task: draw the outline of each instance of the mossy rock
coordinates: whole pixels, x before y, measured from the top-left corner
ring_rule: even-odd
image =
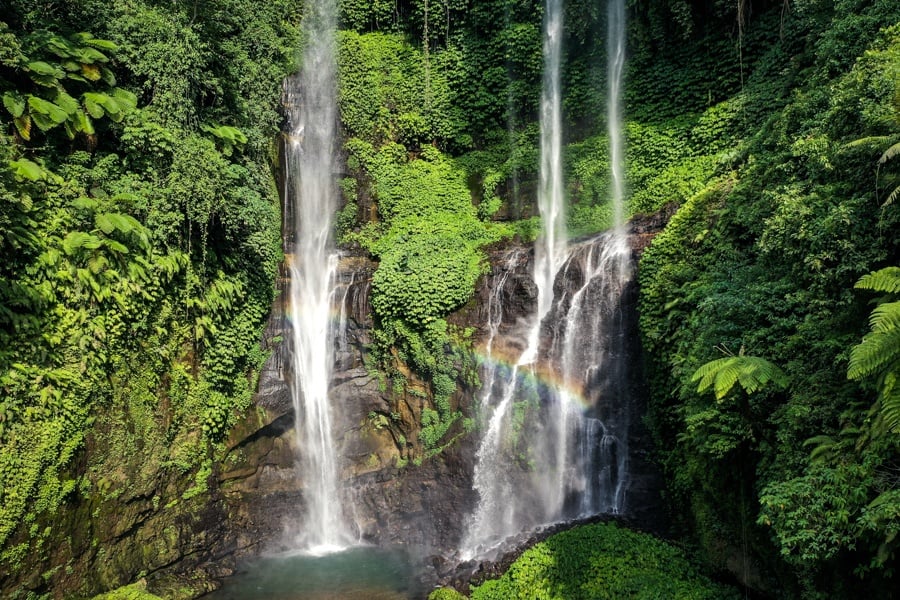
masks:
[[[467,600],[467,597],[459,592],[452,588],[440,588],[431,592],[428,597],[428,600]]]
[[[146,591],[146,581],[142,579],[136,583],[116,589],[106,593],[95,596],[92,600],[163,600],[158,596],[154,595]]]

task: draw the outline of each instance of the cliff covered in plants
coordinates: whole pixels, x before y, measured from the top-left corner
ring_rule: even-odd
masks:
[[[228,431],[251,402],[255,371],[264,359],[257,341],[274,296],[273,281],[281,259],[279,203],[273,175],[274,138],[279,128],[280,80],[291,71],[299,18],[292,3],[204,2],[55,3],[5,2],[0,31],[0,94],[3,99],[0,168],[0,470],[0,594],[8,596],[16,590],[82,596],[127,583],[140,572],[172,564],[210,542],[194,535],[214,513],[207,482]]]
[[[883,304],[869,317],[874,301],[896,301],[896,288],[869,281],[853,287],[867,273],[898,264],[897,166],[891,160],[900,129],[900,12],[893,2],[796,2],[762,14],[747,14],[738,43],[741,83],[728,97],[704,111],[688,140],[714,133],[715,161],[697,193],[688,194],[664,233],[656,239],[641,260],[641,322],[652,396],[649,419],[657,436],[677,524],[692,534],[706,560],[733,571],[746,584],[777,597],[849,597],[887,594],[897,565],[898,491],[898,434],[896,426],[896,323],[878,315],[892,312],[892,304]],[[678,92],[687,102],[703,99],[694,82]],[[666,180],[683,176],[667,168]]]
[[[279,203],[275,176],[281,79],[293,69],[302,6],[286,2],[133,0],[119,3],[9,0],[0,30],[0,193],[0,572],[19,574],[0,581],[1,592],[83,596],[133,581],[141,572],[162,570],[213,545],[211,523],[226,517],[216,484],[235,424],[243,425],[264,357],[257,341],[273,301],[281,248]],[[675,529],[710,565],[767,594],[789,597],[843,597],[891,589],[900,507],[897,474],[895,301],[898,288],[879,279],[866,284],[879,292],[853,289],[860,276],[899,263],[896,143],[900,138],[900,8],[891,0],[631,1],[625,130],[630,212],[678,211],[640,261],[641,326],[651,402],[648,420],[668,482],[667,499]],[[460,406],[458,390],[475,386],[471,331],[457,311],[472,311],[477,281],[488,271],[487,251],[509,240],[529,241],[535,236],[542,4],[531,0],[345,0],[340,3],[339,66],[343,166],[337,236],[344,247],[376,260],[370,293],[373,331],[364,354],[387,399],[417,397],[421,409],[403,416],[390,405],[368,414],[360,430],[391,430],[401,468],[437,460],[472,430],[472,406]],[[605,6],[577,0],[566,3],[563,83],[569,232],[577,236],[610,226],[605,122]],[[869,362],[857,352],[853,380],[846,374],[869,323],[872,299],[884,300],[869,340],[887,339]],[[735,358],[721,382],[698,392],[697,369],[719,358]],[[770,364],[768,383],[743,370],[750,364]]]

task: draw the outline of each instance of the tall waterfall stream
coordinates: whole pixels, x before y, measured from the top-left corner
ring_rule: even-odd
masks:
[[[485,384],[480,398],[483,434],[477,454],[473,485],[478,494],[477,505],[466,526],[460,546],[462,560],[490,554],[508,538],[554,521],[603,513],[620,513],[625,509],[628,474],[628,442],[627,379],[620,300],[632,278],[630,253],[623,228],[624,174],[622,144],[621,88],[624,59],[624,1],[610,0],[608,27],[608,117],[614,230],[588,241],[566,248],[560,86],[563,4],[561,0],[545,1],[544,74],[541,107],[541,152],[538,202],[543,228],[535,244],[534,279],[537,289],[537,308],[529,321],[519,328],[521,352],[516,359],[495,352],[495,339],[503,314],[502,289],[507,277],[501,274],[490,297]],[[533,423],[523,422],[523,415],[531,414]],[[546,331],[552,334],[548,345]]]
[[[338,458],[335,454],[329,388],[334,359],[335,340],[340,339],[342,319],[335,322],[331,317],[337,291],[335,279],[338,256],[332,240],[333,220],[336,208],[335,167],[335,132],[337,123],[336,92],[336,0],[314,0],[309,3],[303,23],[308,42],[304,49],[301,72],[286,82],[285,93],[290,130],[285,149],[286,196],[293,214],[285,229],[291,233],[293,252],[288,258],[290,273],[291,364],[293,377],[291,391],[297,422],[297,445],[300,450],[299,475],[305,484],[306,515],[295,536],[296,545],[313,553],[336,551],[352,544],[355,538],[347,524],[338,481]]]

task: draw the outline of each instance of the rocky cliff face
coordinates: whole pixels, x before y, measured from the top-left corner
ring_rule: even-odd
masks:
[[[365,357],[372,325],[367,296],[375,264],[355,256],[341,260],[339,278],[347,286],[345,298],[346,337],[338,343],[331,393],[338,430],[336,454],[343,457],[342,479],[353,514],[346,517],[356,521],[361,539],[381,544],[402,543],[429,553],[451,547],[458,533],[457,519],[473,502],[470,477],[471,445],[465,440],[438,456],[414,465],[409,450],[417,436],[427,387],[408,372],[405,390],[390,391],[381,377],[365,368]],[[281,309],[275,308],[266,337],[273,351],[261,375],[255,414],[234,432],[232,446],[223,464],[233,466],[218,475],[230,518],[230,547],[222,549],[240,555],[266,549],[277,549],[281,544],[286,523],[299,521],[303,513],[303,477],[295,468],[296,451],[292,431],[294,419],[289,386],[290,377],[282,346],[271,341],[285,338],[287,324]],[[453,403],[464,407],[470,404],[469,390],[459,389]]]
[[[471,481],[478,435],[467,435],[438,455],[415,465],[408,448],[418,435],[427,387],[408,372],[405,390],[393,391],[364,365],[372,324],[368,301],[369,284],[376,265],[361,257],[347,257],[340,262],[340,278],[348,287],[345,299],[347,338],[338,347],[332,393],[339,428],[337,453],[344,458],[343,479],[361,538],[381,544],[401,543],[432,555],[455,550],[465,520],[476,500]],[[299,520],[304,511],[302,476],[294,468],[293,417],[286,373],[289,364],[275,340],[286,338],[286,324],[281,310],[274,311],[267,337],[273,351],[261,376],[255,413],[234,432],[228,456],[218,477],[229,516],[227,541],[217,553],[250,554],[265,548],[279,548],[286,521]],[[448,319],[456,326],[474,328],[475,351],[486,339],[488,296],[500,284],[505,310],[500,332],[513,331],[533,311],[538,291],[532,279],[532,248],[507,246],[489,251],[491,270],[479,283],[474,299]],[[648,455],[650,441],[639,417],[630,423],[631,473],[628,515],[646,528],[660,528],[659,481]],[[625,329],[629,342],[627,359],[632,363],[629,394],[635,414],[641,414],[644,395],[634,308],[637,290],[632,287],[626,295]],[[666,220],[647,218],[635,221],[629,238],[635,259]],[[468,415],[473,414],[476,391],[460,384],[453,403]],[[509,348],[510,353],[521,352],[522,348]]]

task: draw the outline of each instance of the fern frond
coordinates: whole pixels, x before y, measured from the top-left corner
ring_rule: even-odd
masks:
[[[896,329],[900,329],[900,301],[890,302],[879,304],[872,312],[870,316],[870,327],[873,332],[888,332]]]
[[[855,288],[890,293],[900,293],[900,267],[890,266],[863,276],[856,283]]]
[[[900,141],[892,145],[886,150],[884,152],[878,161],[878,164],[881,165],[885,163],[889,160],[900,154]]]
[[[733,363],[733,359],[727,363],[717,372],[714,385],[714,392],[717,400],[722,400],[728,393],[739,379],[740,371]]]
[[[692,376],[691,381],[699,381],[699,391],[706,391],[711,386],[715,379],[717,373],[722,366],[729,361],[732,357],[725,357],[723,358],[714,360],[706,363],[697,369]]]
[[[844,145],[849,148],[873,144],[882,145],[892,140],[892,136],[869,136],[864,138],[856,139]]]
[[[802,444],[805,446],[815,445],[810,454],[810,460],[815,461],[823,460],[833,453],[837,444],[830,436],[821,435],[807,440]]]
[[[818,435],[811,438],[806,439],[802,444],[802,446],[807,447],[812,446],[833,445],[836,443],[834,439],[827,435]]]
[[[881,206],[885,207],[892,204],[900,195],[900,184],[894,188],[885,201]]]
[[[896,369],[885,376],[880,398],[881,410],[886,425],[889,430],[894,433],[900,433],[900,383],[896,372],[900,369]]]
[[[692,381],[699,381],[698,392],[703,393],[712,388],[717,400],[722,400],[733,388],[735,383],[739,383],[746,393],[752,394],[762,389],[771,383],[780,388],[786,387],[788,380],[787,376],[781,369],[771,362],[761,358],[752,356],[738,355],[715,360],[701,366],[692,376]]]
[[[866,335],[861,342],[852,348],[850,358],[848,373],[848,379],[858,379],[873,374],[900,357],[900,328],[891,331],[881,332],[873,332]]]

